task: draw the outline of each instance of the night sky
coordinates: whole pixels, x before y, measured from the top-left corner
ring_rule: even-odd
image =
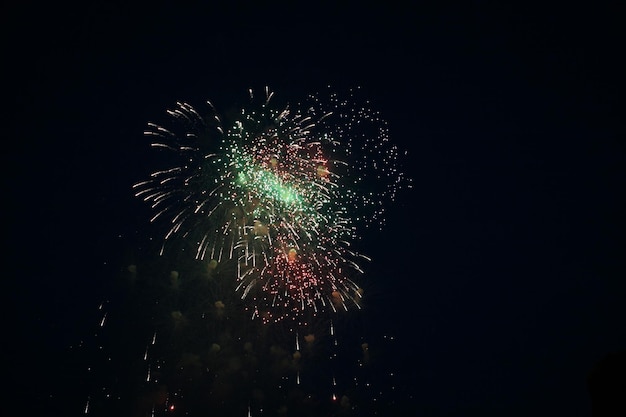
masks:
[[[388,366],[399,371],[402,409],[424,416],[591,416],[591,401],[586,381],[594,366],[608,354],[626,351],[626,283],[624,209],[626,138],[620,82],[626,69],[620,61],[624,38],[624,10],[600,4],[529,7],[486,2],[426,6],[365,5],[360,2],[325,5],[310,1],[299,6],[223,5],[186,6],[181,3],[130,6],[120,1],[75,4],[21,2],[2,6],[4,123],[3,127],[5,247],[5,293],[8,297],[3,346],[9,391],[16,391],[5,403],[19,415],[80,416],[85,400],[73,370],[81,365],[71,347],[93,330],[96,308],[124,260],[121,252],[139,236],[154,234],[146,207],[134,198],[131,186],[154,170],[143,130],[147,121],[160,120],[177,100],[200,104],[208,99],[227,112],[245,100],[248,88],[271,87],[279,97],[296,100],[329,84],[341,89],[360,85],[389,123],[392,140],[409,153],[405,170],[414,182],[390,207],[386,229],[366,235],[362,245],[373,259],[367,272],[374,302],[368,315],[372,328],[395,336],[396,344]]]

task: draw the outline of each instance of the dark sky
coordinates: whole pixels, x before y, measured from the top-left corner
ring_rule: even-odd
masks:
[[[415,184],[391,207],[388,229],[365,240],[373,259],[370,274],[381,301],[375,318],[399,339],[397,361],[419,412],[436,416],[503,415],[592,415],[585,379],[596,362],[609,353],[626,350],[626,304],[624,224],[625,159],[622,76],[623,10],[601,4],[540,7],[481,2],[442,6],[408,6],[347,4],[322,6],[313,1],[296,6],[146,4],[143,8],[120,2],[85,2],[70,6],[24,2],[2,6],[3,73],[6,123],[3,136],[5,213],[8,229],[7,274],[10,333],[5,333],[6,358],[16,372],[9,383],[19,390],[17,409],[43,403],[61,376],[67,348],[88,328],[87,312],[99,301],[107,271],[103,264],[115,262],[117,235],[129,233],[146,224],[145,211],[133,198],[129,187],[154,169],[145,157],[149,149],[142,134],[146,121],[161,118],[176,100],[232,106],[244,99],[248,88],[272,87],[279,95],[298,98],[329,83],[342,88],[361,85],[390,124],[392,138],[411,155],[406,170]]]

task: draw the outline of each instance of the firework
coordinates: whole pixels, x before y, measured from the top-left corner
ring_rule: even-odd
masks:
[[[236,263],[236,290],[252,316],[267,323],[293,319],[300,325],[306,324],[306,318],[321,312],[360,308],[362,292],[355,277],[363,272],[361,264],[367,257],[354,248],[361,228],[384,225],[384,206],[407,180],[397,168],[398,150],[389,140],[386,122],[364,102],[359,103],[353,89],[344,100],[334,93],[310,95],[300,102],[290,105],[273,107],[273,93],[266,88],[263,100],[258,104],[251,89],[249,106],[242,109],[233,120],[224,121],[210,102],[206,112],[199,111],[187,103],[179,102],[168,113],[173,120],[171,128],[149,123],[145,135],[153,139],[152,146],[174,153],[177,157],[175,165],[153,173],[149,180],[135,184],[136,195],[151,204],[155,214],[151,221],[163,219],[169,223],[162,248],[177,237],[193,242],[196,258],[212,264],[231,261]]]
[[[250,102],[233,117],[222,117],[210,103],[201,109],[180,101],[170,110],[167,124],[149,123],[145,133],[152,141],[152,146],[164,151],[164,168],[134,186],[136,195],[150,204],[154,213],[152,221],[166,225],[160,256],[128,260],[119,279],[124,291],[114,287],[111,299],[99,306],[94,322],[97,327],[90,343],[80,342],[80,349],[92,349],[86,369],[87,392],[82,412],[91,415],[170,415],[372,415],[394,404],[394,373],[378,365],[393,337],[367,334],[362,306],[360,277],[369,258],[357,250],[365,230],[384,226],[385,207],[401,187],[411,185],[398,168],[399,151],[389,139],[387,123],[360,98],[358,89],[350,91],[344,99],[332,92],[311,95],[289,105],[277,105],[268,88],[258,102],[250,90]]]

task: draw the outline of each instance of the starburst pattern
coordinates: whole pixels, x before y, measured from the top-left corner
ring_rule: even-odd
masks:
[[[270,323],[290,319],[302,324],[308,315],[360,306],[362,293],[355,276],[362,273],[361,262],[370,259],[353,248],[362,227],[383,226],[385,205],[407,181],[397,166],[399,151],[389,140],[386,122],[364,102],[357,104],[356,90],[351,90],[346,99],[341,99],[336,93],[309,95],[301,103],[273,108],[273,93],[266,87],[264,100],[258,106],[250,89],[250,107],[243,108],[234,120],[224,122],[210,102],[208,114],[202,114],[187,103],[179,102],[168,113],[176,123],[167,128],[150,122],[145,134],[154,139],[152,146],[174,152],[178,157],[173,167],[152,173],[150,180],[135,184],[136,195],[151,203],[156,213],[151,220],[166,219],[171,223],[164,239],[164,246],[177,235],[194,243],[197,258],[217,263],[229,260],[236,262],[236,290],[254,317]]]

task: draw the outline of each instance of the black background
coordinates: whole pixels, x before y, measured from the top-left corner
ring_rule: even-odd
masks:
[[[87,332],[108,275],[116,267],[119,235],[126,236],[148,227],[145,208],[134,200],[130,186],[153,170],[146,155],[149,150],[142,133],[146,122],[161,118],[177,99],[199,104],[208,99],[223,109],[244,101],[248,89],[269,86],[280,95],[295,99],[329,84],[342,88],[361,85],[390,124],[392,139],[410,154],[407,170],[415,185],[391,206],[387,230],[367,237],[365,244],[374,261],[368,273],[379,298],[377,321],[398,339],[398,355],[390,360],[403,369],[402,379],[417,415],[592,415],[586,379],[595,364],[607,354],[625,350],[624,215],[625,161],[622,77],[623,9],[600,3],[531,6],[481,2],[394,5],[390,2],[368,3],[229,4],[92,2],[70,4],[26,2],[2,5],[2,29],[4,102],[2,138],[5,235],[6,330],[3,339],[9,389],[18,393],[6,401],[22,416],[34,405],[38,415],[56,415],[61,407],[55,400],[56,393],[70,391],[76,382],[64,377],[68,349]],[[80,414],[85,397],[70,398],[61,415]]]

